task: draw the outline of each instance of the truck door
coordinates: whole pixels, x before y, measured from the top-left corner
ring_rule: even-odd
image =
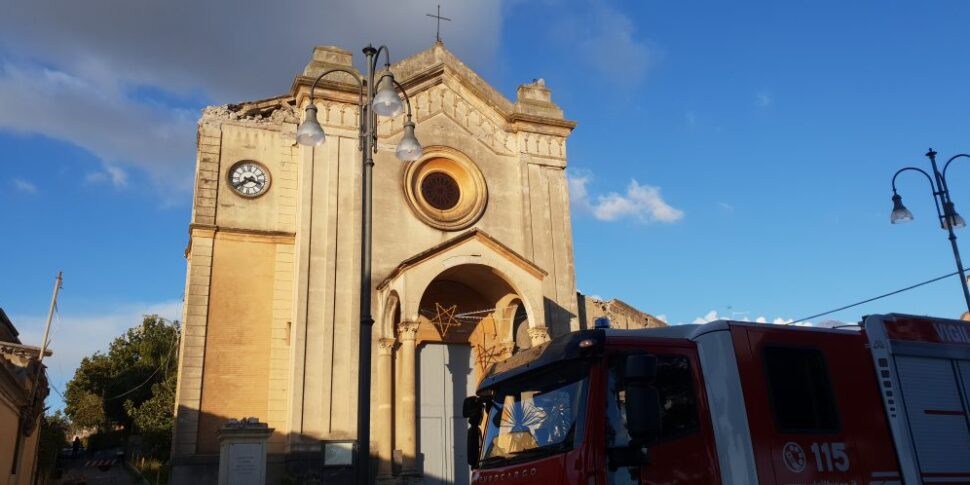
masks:
[[[869,339],[885,410],[902,467],[902,478],[905,483],[970,483],[970,372],[970,324],[960,321],[902,315],[877,315],[866,318],[865,329]]]
[[[701,407],[706,408],[706,400],[700,393],[704,387],[700,381],[696,353],[693,349],[683,348],[658,347],[644,351],[657,357],[657,373],[654,385],[659,390],[662,412],[662,434],[652,443],[648,443],[649,464],[638,468],[631,467],[614,469],[607,468],[607,483],[611,485],[631,484],[668,485],[706,485],[718,483],[716,460],[710,440],[710,424],[706,410],[702,412]],[[628,353],[612,357],[608,371],[606,405],[606,447],[625,447],[629,442],[629,436],[626,431],[624,411],[623,357]]]
[[[755,457],[761,483],[795,484],[850,483],[881,483],[892,478],[898,479],[898,470],[884,416],[879,408],[879,393],[872,377],[874,373],[863,337],[856,331],[745,325],[738,324],[732,328]]]

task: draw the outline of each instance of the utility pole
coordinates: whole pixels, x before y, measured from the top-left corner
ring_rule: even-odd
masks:
[[[16,441],[14,457],[14,464],[18,463],[21,458],[21,441],[24,436],[28,436],[34,431],[33,427],[36,423],[36,419],[33,415],[33,411],[37,408],[36,404],[37,392],[40,385],[43,369],[42,363],[45,355],[54,311],[56,307],[57,296],[62,283],[62,272],[59,271],[56,280],[39,356],[37,362],[37,369],[34,378],[34,384],[29,398],[26,404],[20,411],[20,419],[17,432],[15,439]],[[33,482],[33,475],[35,470],[31,472],[31,482]]]
[[[40,378],[43,371],[42,363],[46,354],[49,335],[54,312],[56,308],[56,303],[59,291],[62,285],[62,272],[59,271],[56,280],[51,301],[40,352],[34,386],[33,388],[29,405],[33,406],[40,383]]]

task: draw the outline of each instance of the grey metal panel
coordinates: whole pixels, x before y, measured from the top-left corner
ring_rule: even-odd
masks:
[[[925,356],[924,357],[952,359],[970,360],[970,348],[936,343],[905,341],[893,340],[891,344],[892,353],[898,355]]]
[[[465,345],[450,345],[428,344],[422,346],[419,353],[419,446],[425,485],[467,485],[470,481],[470,472],[465,454],[465,437],[467,426],[461,415],[461,404],[465,396],[474,394],[475,387],[471,349]]]
[[[725,330],[717,332],[705,333],[697,339],[698,351],[714,429],[714,437],[723,485],[757,485],[759,482],[755,465],[752,443],[737,363],[730,332]]]
[[[906,404],[901,397],[901,387],[898,374],[895,370],[895,357],[890,351],[890,342],[886,333],[885,316],[875,315],[866,318],[864,324],[875,369],[878,373],[886,372],[890,373],[888,379],[882,379],[880,386],[881,396],[897,453],[903,483],[910,485],[917,485],[921,483],[920,473],[910,429],[906,415]]]
[[[920,468],[922,473],[970,473],[970,430],[967,425],[967,411],[961,398],[953,364],[951,360],[906,356],[896,356],[896,366],[906,406],[906,411]]]
[[[447,483],[445,451],[447,447],[443,422],[445,418],[445,403],[443,398],[446,394],[445,345],[423,345],[419,352],[419,453],[421,457],[421,467],[426,483],[430,485]]]

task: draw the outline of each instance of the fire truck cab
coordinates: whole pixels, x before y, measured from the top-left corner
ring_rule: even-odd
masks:
[[[473,483],[480,484],[877,484],[970,483],[970,324],[961,321],[891,314],[866,317],[862,324],[838,328],[797,327],[728,321],[637,330],[596,329],[574,332],[517,354],[491,368],[472,397],[465,399],[463,413],[469,421],[468,453]]]

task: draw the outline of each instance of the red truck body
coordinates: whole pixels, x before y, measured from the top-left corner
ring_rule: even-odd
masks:
[[[708,324],[637,330],[598,329],[575,332],[519,354],[492,368],[465,406],[471,427],[469,439],[473,484],[803,484],[807,485],[933,483],[970,484],[970,323],[893,314],[867,317],[861,325],[844,328],[814,328],[721,321]],[[626,428],[641,412],[630,409],[638,377],[630,369],[630,356],[651,362],[647,396],[658,403],[655,427],[646,438]]]

